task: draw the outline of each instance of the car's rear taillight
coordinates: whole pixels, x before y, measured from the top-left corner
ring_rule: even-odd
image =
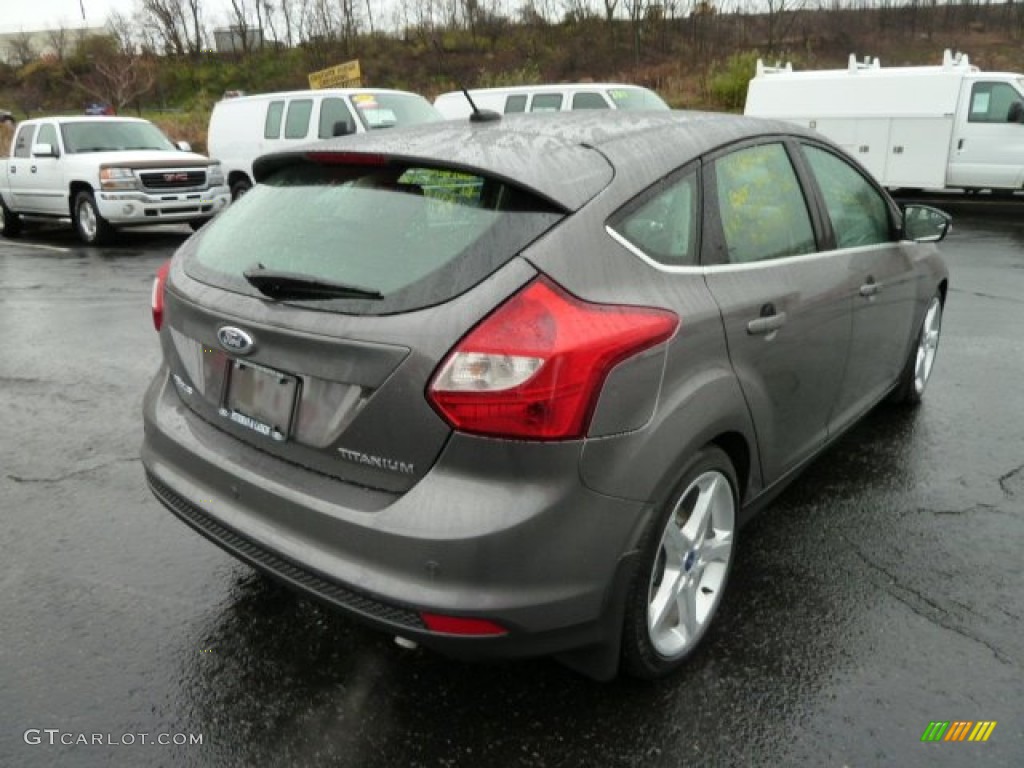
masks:
[[[428,387],[428,399],[446,421],[460,431],[490,436],[540,440],[570,439],[585,436],[599,393],[610,370],[623,360],[670,338],[678,325],[678,316],[667,310],[630,306],[593,304],[574,297],[543,276],[529,284],[487,317],[458,343],[439,368]]]
[[[153,322],[154,326],[157,331],[161,329],[163,321],[165,288],[171,262],[168,260],[161,265],[158,269],[155,276],[152,288],[151,305]]]

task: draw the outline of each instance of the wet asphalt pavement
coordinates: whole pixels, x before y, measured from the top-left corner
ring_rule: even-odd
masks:
[[[148,304],[153,271],[187,235],[186,228],[126,232],[120,246],[84,249],[60,229],[0,245],[0,766],[645,766],[1022,766],[1024,757],[1024,205],[1013,211],[967,210],[944,245],[952,280],[938,362],[924,404],[916,413],[880,408],[817,461],[741,535],[737,565],[720,616],[696,656],[680,674],[659,683],[593,683],[548,660],[469,666],[423,651],[404,651],[382,636],[265,581],[180,523],[149,495],[139,460],[141,398],[159,360]],[[988,743],[920,743],[923,730],[934,720],[998,721]],[[202,744],[152,744],[193,738]]]

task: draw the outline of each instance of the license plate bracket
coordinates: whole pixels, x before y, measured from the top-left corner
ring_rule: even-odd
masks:
[[[229,367],[225,401],[220,413],[238,424],[278,441],[286,441],[291,432],[300,380],[296,377],[245,361],[231,360]]]

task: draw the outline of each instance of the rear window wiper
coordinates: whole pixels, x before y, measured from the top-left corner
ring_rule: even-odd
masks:
[[[304,274],[270,270],[260,267],[244,271],[243,275],[249,283],[266,296],[276,299],[311,299],[344,298],[382,299],[383,295],[379,291],[318,278]]]

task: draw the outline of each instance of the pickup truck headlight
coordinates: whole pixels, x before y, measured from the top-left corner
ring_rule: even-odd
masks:
[[[101,187],[105,190],[128,190],[137,188],[137,181],[132,170],[128,168],[101,168],[100,173],[100,179]]]
[[[223,186],[225,183],[225,179],[221,165],[219,163],[208,166],[207,173],[208,186]]]

